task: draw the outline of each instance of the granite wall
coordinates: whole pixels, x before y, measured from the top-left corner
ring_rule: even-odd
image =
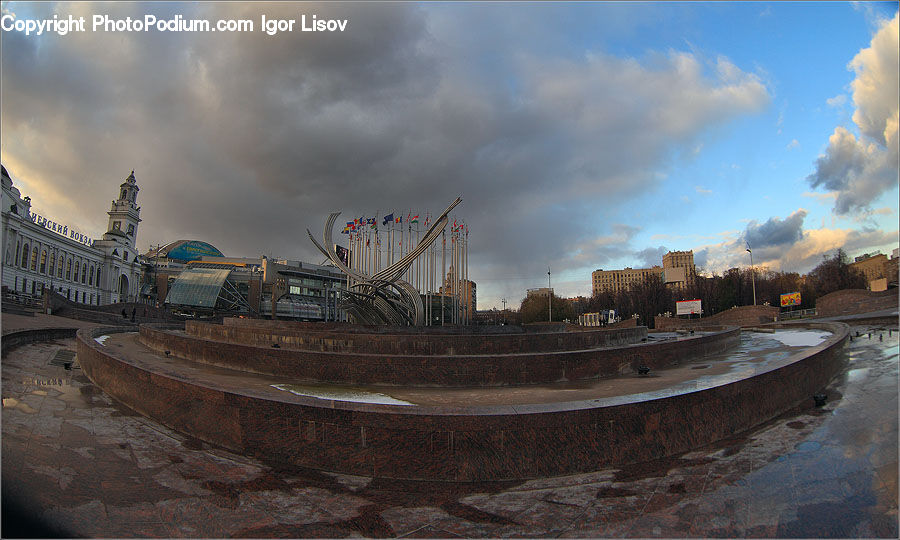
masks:
[[[885,291],[875,292],[862,289],[847,289],[833,292],[818,298],[816,302],[816,311],[818,317],[826,317],[853,314],[858,314],[891,309],[898,309],[898,289],[889,289]]]
[[[211,339],[143,324],[140,329],[140,342],[159,352],[168,351],[176,357],[226,368],[299,380],[349,385],[440,386],[444,387],[521,385],[592,379],[636,371],[640,365],[656,369],[679,363],[690,357],[721,352],[739,343],[740,330],[736,328],[671,341],[642,343],[602,348],[525,353],[460,354],[450,355],[365,353],[304,350],[251,345]],[[583,338],[583,333],[535,335],[535,337],[555,340]],[[367,336],[376,351],[379,339],[393,336]],[[636,332],[646,336],[646,328],[641,327],[612,332]],[[194,329],[202,328],[208,330],[211,326],[196,325]],[[480,340],[485,336],[472,336]]]
[[[669,331],[679,329],[686,329],[710,326],[735,326],[746,327],[775,322],[780,312],[780,308],[772,306],[738,306],[708,317],[689,319],[674,317],[662,317],[658,316],[654,318],[654,326],[657,331]]]
[[[185,333],[202,339],[268,347],[277,344],[282,348],[320,351],[404,355],[510,354],[514,353],[563,351],[616,346],[640,342],[647,337],[647,329],[643,327],[620,329],[593,328],[588,331],[579,326],[578,331],[567,332],[560,328],[543,332],[488,334],[483,333],[449,334],[422,329],[416,332],[390,333],[380,327],[378,332],[362,333],[358,329],[354,332],[304,326],[296,329],[286,325],[226,325],[195,321],[188,321],[185,326]]]
[[[682,453],[754,427],[798,405],[812,404],[811,396],[825,387],[846,362],[842,350],[849,328],[841,323],[817,323],[808,325],[835,333],[823,343],[758,369],[747,378],[698,391],[644,401],[634,396],[549,404],[481,407],[410,407],[342,402],[294,396],[273,400],[240,393],[141,364],[93,341],[96,331],[80,330],[77,337],[78,355],[85,374],[105,392],[139,412],[184,433],[237,452],[287,464],[348,474],[401,479],[457,481],[512,480],[585,472]]]

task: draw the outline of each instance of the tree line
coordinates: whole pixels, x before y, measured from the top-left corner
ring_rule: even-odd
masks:
[[[649,276],[629,289],[617,292],[605,291],[588,298],[568,299],[553,297],[553,321],[567,320],[574,321],[578,315],[612,309],[623,319],[637,315],[639,324],[652,327],[654,317],[668,313],[675,314],[675,301],[698,299],[702,301],[703,316],[708,316],[739,306],[753,305],[753,284],[755,279],[756,305],[780,306],[780,294],[800,292],[802,303],[793,309],[814,309],[816,299],[831,292],[844,289],[866,289],[867,283],[864,275],[850,266],[849,258],[843,250],[839,250],[831,257],[823,256],[823,261],[805,276],[795,272],[775,272],[765,268],[732,268],[720,275],[715,273],[709,277],[692,275],[685,287],[680,289],[667,287],[660,276]],[[523,323],[548,321],[548,308],[547,297],[533,297],[523,300],[520,310]]]

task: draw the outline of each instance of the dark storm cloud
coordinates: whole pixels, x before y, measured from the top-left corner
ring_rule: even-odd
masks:
[[[187,237],[205,240],[233,256],[273,255],[319,261],[304,232],[308,226],[318,236],[328,211],[342,210],[345,218],[393,212],[437,213],[458,195],[464,200],[457,213],[470,227],[470,276],[485,283],[478,297],[513,296],[523,282],[503,282],[504,276],[541,279],[549,263],[558,271],[595,268],[622,254],[634,253],[629,234],[602,217],[622,201],[652,189],[659,180],[654,174],[672,148],[689,142],[710,126],[765,107],[770,97],[760,80],[719,57],[709,72],[693,54],[672,52],[641,61],[594,53],[564,61],[537,46],[554,32],[538,24],[527,36],[516,30],[541,15],[528,10],[466,25],[465,34],[480,37],[462,40],[458,23],[472,6],[437,7],[396,3],[381,4],[205,3],[197,4],[77,4],[58,8],[59,14],[99,12],[121,17],[146,13],[189,18],[298,18],[303,14],[350,20],[343,34],[279,33],[89,33],[26,38],[14,33],[3,33],[2,119],[4,164],[24,167],[18,174],[43,179],[102,229],[115,186],[134,168],[141,187],[142,222],[140,247]]]
[[[636,253],[635,258],[641,267],[648,268],[654,266],[662,266],[662,257],[670,250],[662,245],[656,248],[647,248]]]
[[[808,212],[802,209],[793,213],[783,220],[774,216],[761,225],[754,221],[749,223],[739,243],[743,244],[749,243],[751,249],[788,246],[800,241],[803,235],[802,224]]]

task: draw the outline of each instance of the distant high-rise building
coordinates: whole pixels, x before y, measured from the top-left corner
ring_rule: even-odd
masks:
[[[692,250],[687,251],[671,251],[666,253],[662,258],[663,268],[663,274],[666,285],[680,288],[684,288],[687,284],[696,274],[696,269],[694,263]]]
[[[675,287],[684,287],[687,283],[696,273],[692,250],[690,251],[671,251],[665,254],[662,259],[663,267],[657,266],[634,269],[629,267],[619,270],[595,270],[592,274],[592,295],[605,291],[616,292],[629,289],[634,285],[641,282],[649,276],[660,276],[667,285]]]
[[[632,286],[641,282],[646,278],[652,276],[660,277],[664,270],[659,266],[654,266],[651,268],[643,268],[633,269],[629,267],[619,270],[604,270],[600,269],[596,270],[592,273],[592,294],[597,294],[605,291],[616,292],[630,289]]]

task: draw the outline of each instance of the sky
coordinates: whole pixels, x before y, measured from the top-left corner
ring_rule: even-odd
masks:
[[[840,247],[851,256],[898,248],[898,3],[793,2],[491,3],[2,3],[4,29],[0,35],[0,159],[35,212],[96,239],[105,232],[110,201],[133,169],[140,189],[141,222],[137,239],[139,250],[181,239],[203,240],[234,257],[266,256],[320,263],[322,258],[305,234],[308,228],[318,237],[329,212],[340,211],[343,217],[438,213],[457,197],[463,199],[452,215],[469,227],[469,276],[477,285],[478,310],[518,304],[528,288],[546,286],[548,266],[557,295],[590,296],[592,270],[657,266],[667,250],[693,250],[697,267],[707,275],[749,265],[748,243],[756,264],[776,271],[807,272]],[[252,32],[212,32],[93,28],[94,17],[146,20],[148,14],[160,20],[254,21]],[[25,33],[26,22],[85,17],[84,31]],[[347,21],[343,31],[302,31],[305,19]],[[269,35],[260,18],[295,21],[293,28]]]

